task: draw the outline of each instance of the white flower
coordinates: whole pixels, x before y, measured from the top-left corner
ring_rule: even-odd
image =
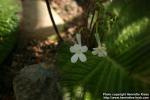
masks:
[[[88,49],[87,46],[82,46],[81,43],[81,35],[79,34],[77,34],[76,37],[78,44],[73,44],[75,45],[70,47],[70,51],[71,53],[75,53],[71,58],[71,62],[74,63],[76,63],[78,59],[79,58],[81,62],[85,62],[87,59],[85,55],[84,56],[85,51],[86,53]]]
[[[98,47],[97,48],[93,48],[92,54],[94,55],[98,55],[99,57],[103,57],[107,56],[107,53],[106,48],[104,44],[102,46],[100,42],[99,35],[97,34],[95,34],[95,37],[98,44]]]
[[[102,46],[98,46],[97,48],[93,48],[92,54],[95,55],[99,55],[97,56],[101,57],[107,56],[106,48]]]

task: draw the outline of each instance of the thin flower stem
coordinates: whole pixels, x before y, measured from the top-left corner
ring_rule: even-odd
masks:
[[[99,35],[97,32],[95,35],[96,40],[98,44],[98,46],[101,46]]]
[[[81,45],[81,34],[76,34],[76,38],[79,45]]]
[[[59,32],[56,24],[54,20],[53,16],[50,5],[49,0],[45,0],[46,2],[47,7],[50,17],[51,20],[54,27],[56,33],[59,39],[59,42],[63,41],[63,40]]]
[[[91,38],[93,35],[95,30],[96,31],[97,31],[96,26],[97,28],[98,19],[96,19],[96,21],[93,26],[90,33],[91,33],[90,36]]]
[[[90,33],[90,37],[94,36],[93,35],[96,24],[95,22],[92,28]]]
[[[95,15],[95,11],[96,13],[95,9],[91,20],[89,29],[91,30],[93,22]]]

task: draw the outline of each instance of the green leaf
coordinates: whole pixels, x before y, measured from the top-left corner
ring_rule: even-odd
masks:
[[[79,86],[81,86],[85,91],[83,92],[90,92],[90,93],[93,97],[94,98],[98,98],[102,97],[102,93],[107,92],[111,92],[109,93],[116,92],[118,93],[123,92],[150,92],[149,86],[150,88],[150,69],[150,65],[149,60],[150,54],[148,54],[150,50],[150,47],[147,46],[150,45],[150,38],[149,36],[146,42],[144,41],[147,39],[144,39],[141,45],[136,45],[132,48],[127,51],[123,54],[122,55],[118,55],[118,58],[109,57],[109,56],[104,58],[100,58],[96,56],[91,55],[90,51],[87,53],[88,61],[84,63],[78,62],[74,64],[70,61],[72,54],[69,53],[69,46],[67,45],[66,44],[59,49],[59,53],[57,61],[57,65],[61,69],[62,81],[61,79],[62,86],[67,88],[68,87],[74,89]],[[146,47],[144,51],[143,52],[143,47]],[[142,57],[142,62],[141,60]]]
[[[149,20],[150,22],[150,15],[149,11],[150,7],[150,4],[148,0],[133,0],[135,1],[129,0],[113,0],[112,4],[109,10],[113,12],[113,11],[117,11],[117,16],[118,18],[112,27],[112,31],[107,34],[105,41],[108,53],[108,56],[104,58],[100,58],[91,54],[91,51],[87,51],[86,55],[88,59],[84,64],[79,61],[75,64],[71,63],[70,59],[72,55],[69,51],[70,45],[66,43],[62,44],[58,52],[56,63],[60,69],[61,77],[61,81],[60,81],[64,91],[64,97],[70,98],[74,100],[99,100],[103,98],[102,93],[106,92],[113,93],[121,93],[119,92],[128,93],[142,93],[140,92],[150,93],[150,52],[150,28],[149,30],[150,25]]]

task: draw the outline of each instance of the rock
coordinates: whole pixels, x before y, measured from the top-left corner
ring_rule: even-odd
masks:
[[[60,91],[60,87],[58,83],[58,79],[57,75],[55,71],[48,67],[47,66],[46,64],[42,63],[41,64],[37,64],[29,66],[24,67],[15,78],[13,82],[13,86],[15,95],[16,96],[16,100],[62,100]]]

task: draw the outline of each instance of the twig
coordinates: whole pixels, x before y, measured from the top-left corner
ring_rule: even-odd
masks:
[[[59,32],[54,20],[51,9],[50,5],[49,0],[45,0],[46,2],[47,7],[50,17],[51,20],[54,27],[56,33],[59,39],[59,42],[63,41],[63,40]]]

